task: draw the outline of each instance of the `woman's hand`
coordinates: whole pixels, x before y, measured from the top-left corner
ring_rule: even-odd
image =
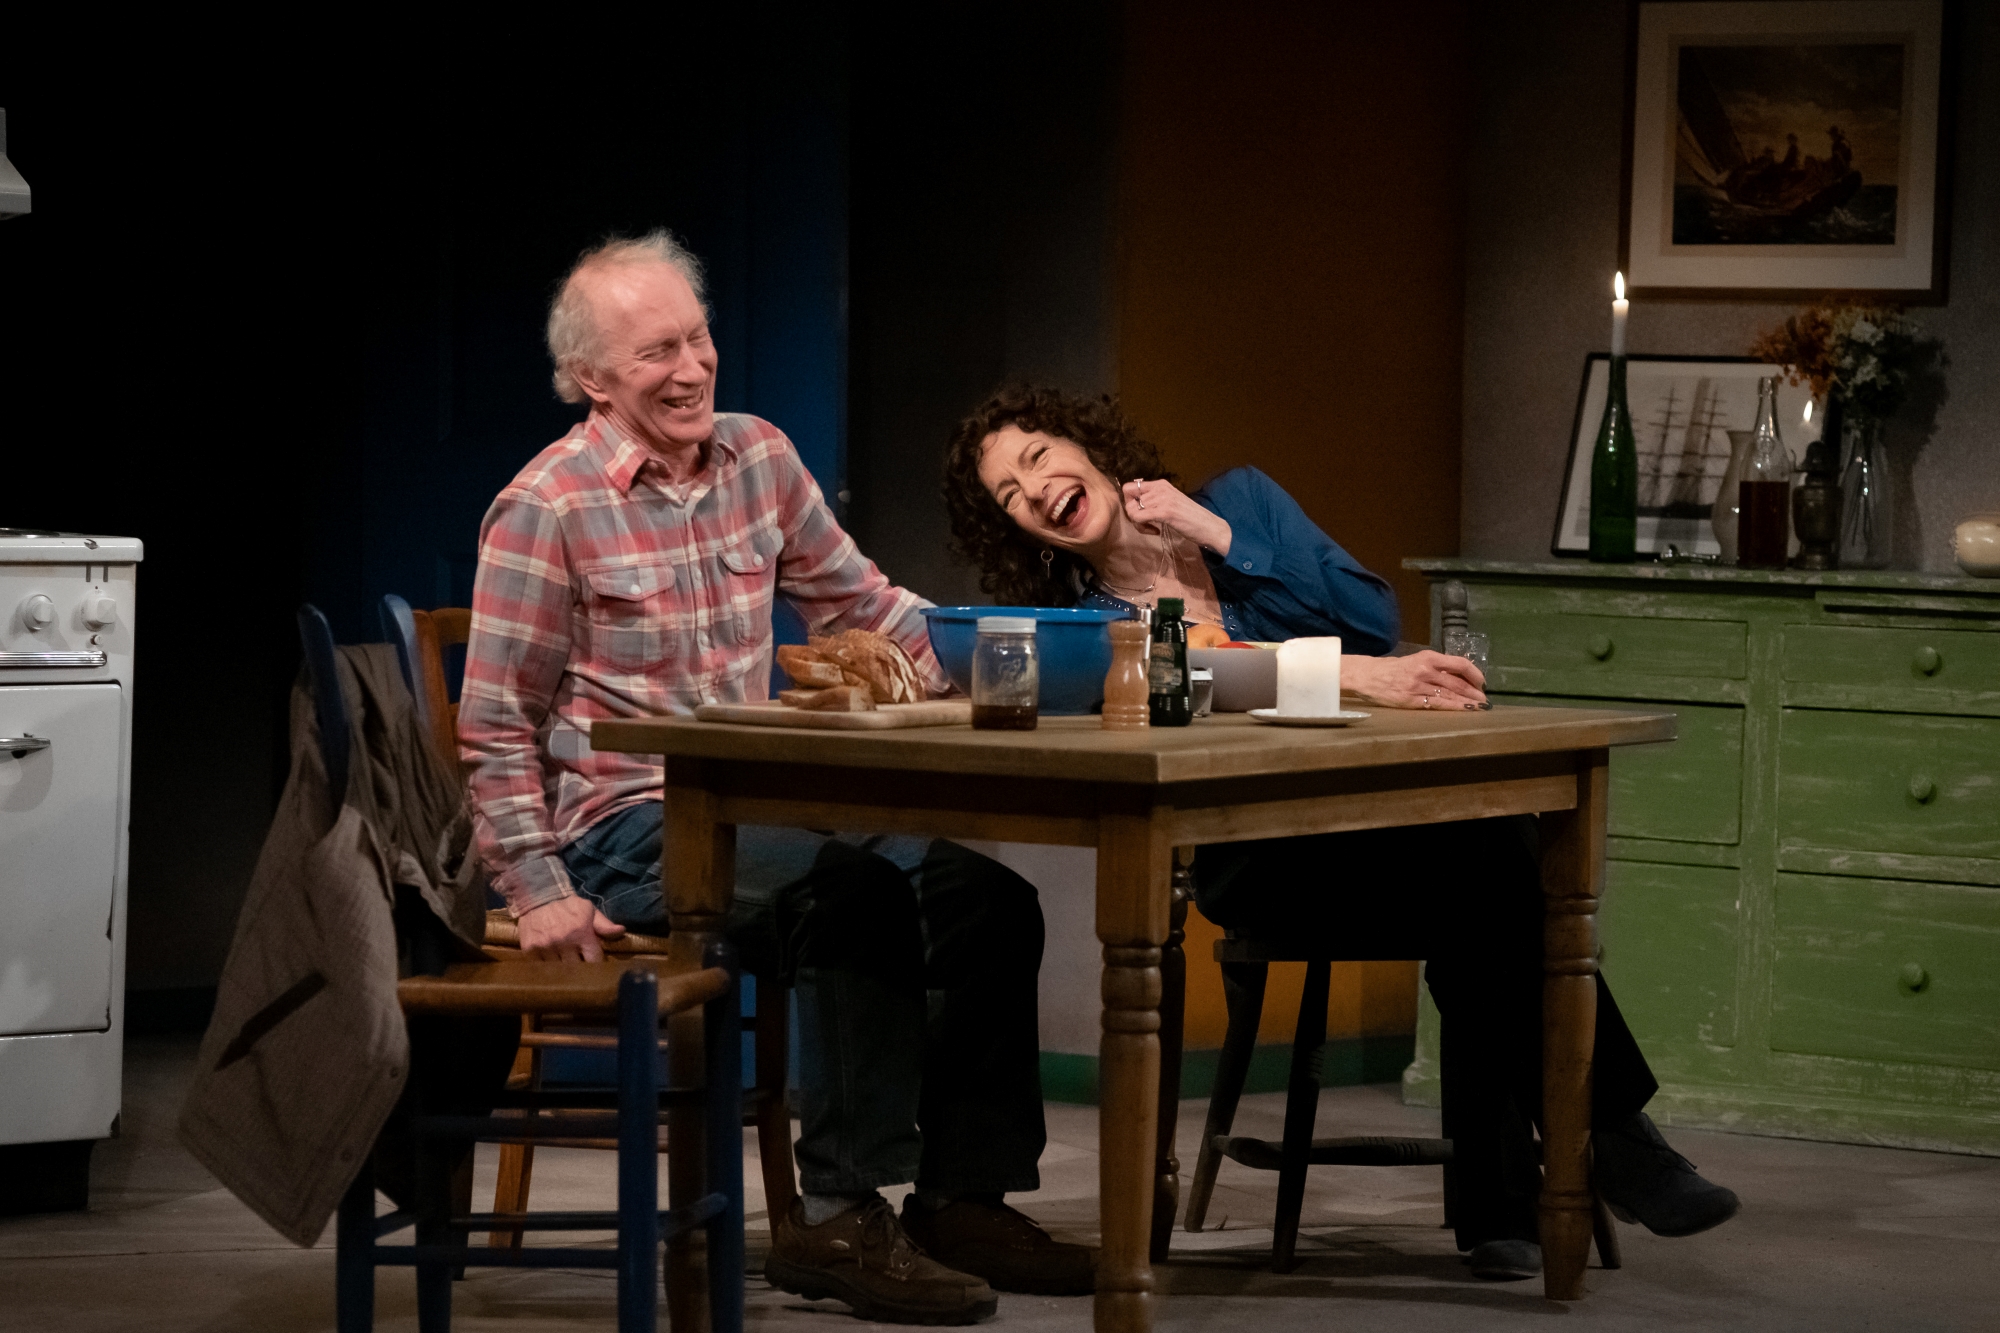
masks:
[[[1426,709],[1475,709],[1486,705],[1483,674],[1468,659],[1425,650],[1403,657],[1342,656],[1342,691],[1356,694],[1367,702],[1386,707]]]
[[[1169,526],[1221,557],[1228,556],[1232,534],[1229,524],[1197,503],[1168,481],[1156,479],[1125,482],[1121,488],[1126,518],[1150,532],[1163,525]]]

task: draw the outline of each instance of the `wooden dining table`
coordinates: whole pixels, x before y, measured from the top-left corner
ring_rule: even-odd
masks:
[[[1181,846],[1530,813],[1541,815],[1544,892],[1544,1183],[1540,1202],[1545,1292],[1556,1301],[1582,1298],[1593,1212],[1587,1161],[1597,953],[1596,913],[1604,879],[1608,748],[1674,738],[1671,713],[1501,706],[1487,711],[1381,710],[1347,728],[1265,726],[1244,715],[1216,715],[1180,728],[1106,732],[1096,717],[1044,717],[1035,731],[977,731],[963,725],[900,730],[838,731],[709,723],[682,716],[596,722],[592,748],[664,757],[664,881],[675,951],[693,961],[723,931],[733,894],[735,826],[748,824],[1081,846],[1097,849],[1095,920],[1103,955],[1099,1126],[1101,1247],[1094,1315],[1097,1330],[1136,1333],[1153,1327],[1155,1282],[1149,1253],[1155,1183],[1155,1110],[1161,1059],[1162,948],[1168,933],[1174,851]],[[705,1326],[705,1276],[698,1241],[683,1241],[668,1254],[669,1309],[679,1333]],[[702,1197],[702,1151],[669,1154],[670,1205]],[[669,1032],[674,1075],[699,1082],[702,1052],[699,1018]],[[670,1112],[670,1142],[699,1143],[699,1116]]]

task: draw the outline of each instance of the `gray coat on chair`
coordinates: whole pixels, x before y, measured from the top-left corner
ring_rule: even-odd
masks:
[[[484,879],[468,852],[470,827],[460,787],[421,729],[393,652],[386,644],[341,647],[339,671],[354,735],[347,792],[334,818],[311,695],[302,682],[291,700],[292,765],[286,788],[251,879],[179,1126],[182,1144],[251,1209],[297,1245],[312,1246],[371,1149],[404,1088],[410,1042],[395,990],[401,971],[396,913],[397,885],[409,886],[448,928],[454,954],[477,961],[483,926]]]

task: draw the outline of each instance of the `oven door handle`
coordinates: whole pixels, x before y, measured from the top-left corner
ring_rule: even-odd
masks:
[[[102,668],[108,664],[108,654],[102,649],[81,650],[22,651],[0,651],[0,668],[31,669]]]
[[[0,736],[0,752],[7,752],[16,760],[29,753],[48,749],[53,745],[50,739],[26,734],[12,737]]]

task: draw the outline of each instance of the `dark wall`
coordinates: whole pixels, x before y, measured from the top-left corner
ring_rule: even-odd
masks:
[[[1128,5],[1121,196],[1121,386],[1125,404],[1190,485],[1232,466],[1255,464],[1284,486],[1323,529],[1398,589],[1406,639],[1428,639],[1425,581],[1401,569],[1404,557],[1456,553],[1459,522],[1464,211],[1462,147],[1466,131],[1466,6],[1451,0],[1384,6],[1266,3],[1232,15],[1225,40],[1213,41],[1213,9],[1181,0]]]
[[[0,521],[142,537],[131,876],[133,988],[212,983],[285,769],[284,700],[299,661],[292,612],[303,597],[322,605],[343,641],[380,639],[374,607],[391,590],[422,606],[466,602],[480,517],[500,485],[580,416],[552,396],[540,327],[552,285],[579,251],[608,233],[670,225],[708,262],[720,355],[719,406],[764,414],[787,429],[830,496],[842,489],[844,434],[846,31],[839,16],[776,22],[751,5],[709,24],[679,24],[676,41],[697,55],[650,79],[587,68],[552,39],[521,33],[478,53],[385,43],[343,52],[331,39],[311,67],[338,70],[337,81],[188,49],[102,50],[88,81],[49,56],[80,38],[0,44],[0,105],[9,108],[9,155],[35,188],[35,213],[0,227],[0,458]]]
[[[948,531],[938,489],[941,452],[956,421],[1006,377],[1033,377],[1091,393],[1116,389],[1114,258],[1118,7],[1100,0],[1062,5],[1036,2],[961,12],[949,23],[908,24],[879,17],[856,22],[854,46],[851,242],[852,303],[851,462],[853,535],[891,578],[943,604],[988,602],[973,571],[946,556]]]

